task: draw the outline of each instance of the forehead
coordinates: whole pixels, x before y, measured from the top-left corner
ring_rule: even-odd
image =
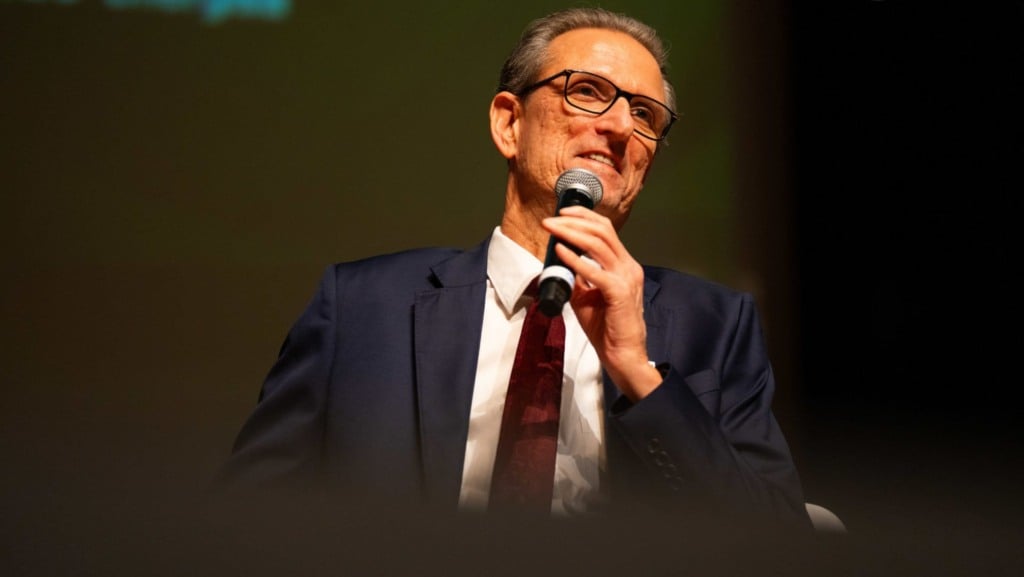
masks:
[[[543,77],[565,69],[577,69],[596,73],[608,78],[626,91],[645,94],[662,100],[665,96],[661,72],[653,55],[639,42],[627,34],[612,30],[592,28],[583,28],[569,31],[554,38],[548,46],[548,59]]]

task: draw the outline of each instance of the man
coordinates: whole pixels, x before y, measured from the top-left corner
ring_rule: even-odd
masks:
[[[482,510],[489,505],[513,357],[531,298],[523,293],[542,269],[550,236],[559,240],[555,254],[576,274],[576,286],[562,315],[565,326],[561,404],[549,510],[559,514],[590,512],[626,503],[754,514],[806,522],[800,484],[784,438],[770,410],[774,382],[752,298],[684,274],[637,264],[618,237],[675,115],[665,52],[654,30],[631,18],[597,9],[570,9],[532,22],[503,67],[499,89],[490,106],[491,135],[508,164],[505,211],[491,238],[469,251],[427,248],[330,266],[314,299],[292,329],[262,389],[258,405],[238,437],[226,470],[228,478],[261,486],[310,479],[348,494],[428,501],[449,509]],[[555,183],[563,173],[581,167],[598,177],[604,194],[594,210],[572,206],[556,215]]]

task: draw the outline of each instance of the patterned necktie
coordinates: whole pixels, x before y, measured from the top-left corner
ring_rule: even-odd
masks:
[[[550,317],[540,312],[536,298],[528,308],[514,362],[505,403],[489,499],[489,510],[526,510],[546,513],[550,512],[557,447],[565,335],[564,321],[561,315]],[[527,290],[530,295],[536,295],[536,281]]]

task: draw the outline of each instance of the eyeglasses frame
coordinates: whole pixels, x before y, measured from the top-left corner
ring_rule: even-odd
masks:
[[[634,128],[634,132],[640,136],[655,141],[663,141],[674,123],[678,120],[679,115],[667,105],[649,96],[624,91],[608,78],[592,72],[575,69],[565,69],[532,84],[518,92],[516,96],[524,97],[541,87],[560,77],[565,77],[566,81],[561,90],[566,103],[579,110],[600,116],[612,108],[620,97],[625,97],[628,104],[635,97],[640,97],[653,102],[663,107],[670,114],[670,119],[660,136],[656,137],[645,134]],[[580,73],[596,77],[606,82],[615,90],[615,94],[605,109],[599,112],[580,107],[569,100],[568,94],[569,78],[576,73]]]

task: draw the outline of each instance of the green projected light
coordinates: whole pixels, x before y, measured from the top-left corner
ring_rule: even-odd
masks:
[[[103,5],[114,10],[129,9],[152,9],[170,13],[196,12],[205,24],[218,24],[232,18],[247,19],[282,20],[288,16],[291,8],[291,0],[104,0]],[[62,5],[76,5],[79,0],[21,0],[25,2],[36,4],[50,3]]]

